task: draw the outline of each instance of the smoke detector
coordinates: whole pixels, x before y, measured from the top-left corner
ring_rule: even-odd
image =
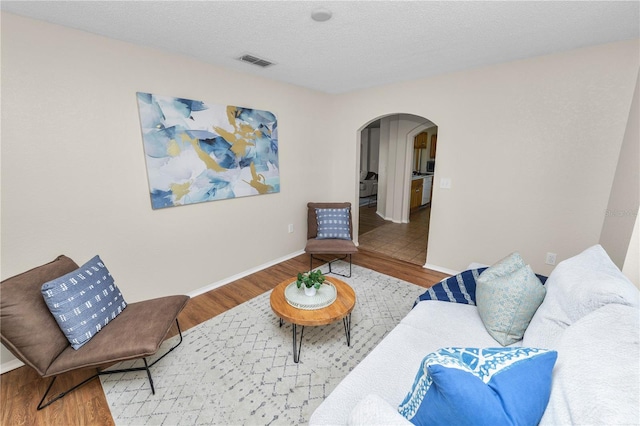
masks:
[[[326,9],[322,8],[318,9],[317,9],[312,12],[311,17],[314,21],[319,22],[324,22],[328,20],[332,17],[332,12]]]

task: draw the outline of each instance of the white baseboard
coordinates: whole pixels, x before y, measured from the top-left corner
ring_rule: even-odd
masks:
[[[300,250],[269,262],[225,279],[187,293],[190,297],[194,297],[249,275],[297,256],[304,253],[304,250]],[[0,374],[2,374],[20,367],[25,364],[17,359],[14,359],[0,364]]]
[[[222,280],[200,288],[186,294],[190,296],[190,297],[194,297],[212,290],[237,280],[287,260],[297,256],[304,253],[304,250],[299,250],[299,251],[292,253],[258,266]]]
[[[14,359],[1,364],[0,365],[0,374],[3,374],[10,371],[18,368],[24,365],[26,365],[17,359]]]
[[[450,269],[435,265],[427,263],[424,264],[423,268],[428,269],[429,269],[451,275],[455,275],[461,272],[462,271],[458,271]]]

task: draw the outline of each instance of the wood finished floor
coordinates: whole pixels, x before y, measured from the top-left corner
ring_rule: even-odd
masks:
[[[31,368],[23,366],[0,376],[1,425],[110,425],[114,424],[106,399],[99,380],[93,380],[61,400],[40,411],[35,410],[51,379],[43,379]],[[199,324],[271,289],[284,280],[308,268],[309,260],[308,255],[301,255],[273,266],[191,299],[179,317],[181,328],[186,330]],[[391,258],[380,253],[361,248],[359,252],[353,256],[353,263],[425,287],[429,287],[447,275],[426,269],[418,265]],[[68,373],[58,377],[51,393],[54,396],[92,374],[95,370]]]

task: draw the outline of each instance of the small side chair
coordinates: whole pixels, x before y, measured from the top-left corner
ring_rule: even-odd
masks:
[[[156,393],[149,368],[183,342],[177,317],[189,300],[189,296],[183,295],[169,296],[128,304],[125,309],[78,349],[74,349],[49,310],[41,292],[41,287],[46,283],[76,271],[80,267],[71,259],[63,255],[50,262],[0,282],[0,339],[3,345],[24,364],[32,368],[43,378],[53,377],[37,407],[38,411],[100,375],[133,371],[146,371],[152,393]],[[74,370],[88,368],[98,369],[95,374],[56,396],[46,400],[57,376]],[[156,353],[174,326],[180,337],[178,342],[152,363],[148,363],[146,358]],[[144,366],[120,370],[101,370],[121,360],[143,359]]]
[[[352,269],[352,254],[357,253],[358,249],[353,241],[353,230],[351,210],[351,202],[329,202],[321,203],[311,202],[307,204],[308,210],[308,228],[305,252],[310,254],[310,271],[313,270],[313,264],[314,258],[324,262],[328,262],[329,268],[329,273],[346,277],[351,277]],[[349,275],[336,272],[332,270],[332,263],[338,260],[348,259],[349,265]],[[339,256],[330,260],[322,259],[328,255]]]

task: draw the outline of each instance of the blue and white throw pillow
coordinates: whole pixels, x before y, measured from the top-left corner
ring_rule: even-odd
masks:
[[[348,208],[325,208],[327,209],[316,208],[316,213],[318,229],[316,239],[340,239],[351,240],[349,221],[349,213],[350,209]]]
[[[99,256],[96,256],[76,270],[42,285],[41,292],[49,309],[73,348],[77,350],[85,344],[98,332],[125,309],[127,305],[119,289],[115,284],[111,275]]]
[[[442,280],[428,289],[415,300],[413,307],[418,303],[425,300],[436,300],[473,305],[476,305],[476,286],[478,278],[488,267],[482,267],[480,268],[466,270],[460,273]],[[546,283],[547,277],[539,274],[535,274],[543,285]]]
[[[415,425],[456,424],[495,425],[537,425],[542,417],[548,403],[551,390],[552,371],[557,358],[557,352],[545,349],[516,347],[504,348],[443,348],[426,356],[423,360],[411,390],[400,405],[398,411]]]

